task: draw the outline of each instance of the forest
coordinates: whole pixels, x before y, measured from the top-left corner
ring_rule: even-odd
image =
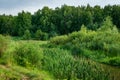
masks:
[[[44,7],[41,9],[40,9],[33,14],[32,14],[29,12],[21,11],[23,12],[17,13],[19,14],[15,16],[9,15],[4,15],[6,14],[0,15],[0,34],[14,36],[24,37],[22,36],[26,33],[29,33],[31,38],[38,39],[39,35],[40,34],[44,36],[45,35],[48,39],[57,35],[61,35],[68,34],[75,31],[79,31],[82,25],[84,24],[88,29],[92,30],[96,30],[100,27],[107,16],[110,16],[114,25],[116,25],[119,30],[120,28],[120,6],[118,5],[114,5],[112,6],[108,5],[103,8],[97,5],[93,7],[92,8],[89,4],[86,6],[79,6],[77,7],[64,5],[59,8],[59,7],[54,8],[56,9],[52,9],[48,7]],[[40,39],[46,39],[44,38],[40,37],[42,38]]]
[[[73,6],[63,5],[54,9],[50,8],[46,6],[32,14],[29,12],[24,11],[20,12],[16,15],[9,15],[1,14],[0,17],[0,80],[120,80],[120,23],[120,5],[108,5],[101,7],[97,5],[93,7],[88,4],[87,6],[76,6],[78,7]]]

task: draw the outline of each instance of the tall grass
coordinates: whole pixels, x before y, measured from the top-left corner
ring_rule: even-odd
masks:
[[[9,41],[9,37],[5,37],[1,35],[0,36],[0,56],[1,58],[4,52],[7,48]]]
[[[72,79],[75,80],[73,79],[77,80],[75,79],[86,80],[110,80],[109,75],[109,73],[105,72],[99,64],[95,63],[84,58],[75,58],[69,53],[71,52],[62,49],[56,48],[52,48],[54,49],[45,49],[44,52],[43,68],[44,69],[47,71],[51,72],[56,78],[57,79],[66,79],[70,80]]]

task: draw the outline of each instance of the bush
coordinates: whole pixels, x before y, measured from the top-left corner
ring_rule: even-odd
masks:
[[[25,30],[23,37],[23,39],[27,40],[31,39],[31,34],[29,30]]]
[[[63,35],[65,36],[57,36],[50,39],[50,43],[54,44],[58,44],[56,45],[60,44],[64,44],[69,41],[69,39],[67,35]]]
[[[40,31],[42,30],[37,30],[35,34],[35,38],[38,40],[47,40],[48,38],[48,34],[44,32]]]
[[[42,52],[42,51],[40,48],[39,50],[39,46],[35,46],[35,45],[29,43],[25,44],[21,43],[23,44],[20,44],[20,46],[16,48],[15,53],[14,51],[14,56],[15,62],[19,65],[27,67],[31,66],[34,67],[41,67]]]

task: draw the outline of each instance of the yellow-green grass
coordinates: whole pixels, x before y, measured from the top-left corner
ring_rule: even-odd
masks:
[[[51,75],[46,72],[40,70],[34,69],[28,69],[23,67],[17,66],[10,66],[0,65],[0,80],[49,80],[54,78],[51,76],[49,76]]]
[[[8,47],[4,54],[6,54],[3,58],[3,60],[6,60],[4,65],[1,64],[0,67],[0,79],[3,80],[7,80],[11,79],[12,80],[16,79],[19,80],[23,79],[30,80],[53,80],[54,78],[52,75],[45,71],[41,70],[35,68],[21,67],[13,63],[12,64],[13,60],[12,62],[12,56],[10,57],[11,54],[14,53],[14,52],[17,46],[18,47],[20,46],[18,45],[25,44],[30,44],[36,46],[40,46],[39,48],[42,49],[46,48],[41,46],[43,45],[48,43],[46,42],[48,41],[44,41],[30,40],[19,40],[17,41],[11,40],[9,43]],[[105,68],[107,72],[108,71],[112,72],[110,73],[113,77],[114,75],[114,80],[116,80],[120,78],[119,76],[120,74],[120,70],[119,68],[107,66],[107,67],[103,65],[103,68]]]

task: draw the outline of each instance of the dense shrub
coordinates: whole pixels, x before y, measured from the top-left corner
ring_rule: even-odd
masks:
[[[20,47],[17,47],[14,53],[14,58],[17,64],[23,66],[27,67],[31,66],[36,67],[41,67],[42,52],[42,50],[38,48],[40,47],[36,45],[36,46],[32,44],[29,43],[29,42],[26,44],[21,43],[19,46]]]
[[[48,34],[44,32],[40,31],[42,30],[37,30],[35,34],[35,39],[40,40],[47,40],[48,38]]]
[[[31,34],[29,30],[25,30],[23,37],[23,39],[27,40],[31,39]]]
[[[62,36],[57,36],[50,39],[50,43],[55,44],[64,44],[68,42],[69,40],[68,36],[66,35]]]
[[[97,30],[96,31],[88,30],[83,24],[80,31],[77,31],[70,34],[66,36],[66,35],[56,37],[51,39],[50,42],[51,43],[56,45],[60,45],[61,46],[62,44],[62,48],[65,48],[71,50],[74,55],[84,54],[82,55],[85,56],[89,54],[84,51],[89,50],[91,53],[91,50],[94,54],[93,55],[89,55],[88,57],[93,58],[98,60],[98,59],[102,59],[103,56],[103,58],[108,57],[119,57],[120,55],[120,32],[119,34],[118,30],[115,25],[114,26],[110,18],[111,17],[107,17],[105,21],[104,21],[102,26]],[[99,54],[100,58],[97,58],[99,57],[94,55],[99,55],[98,54],[99,52]],[[113,64],[112,62],[111,64]],[[96,53],[97,51],[97,54]]]

